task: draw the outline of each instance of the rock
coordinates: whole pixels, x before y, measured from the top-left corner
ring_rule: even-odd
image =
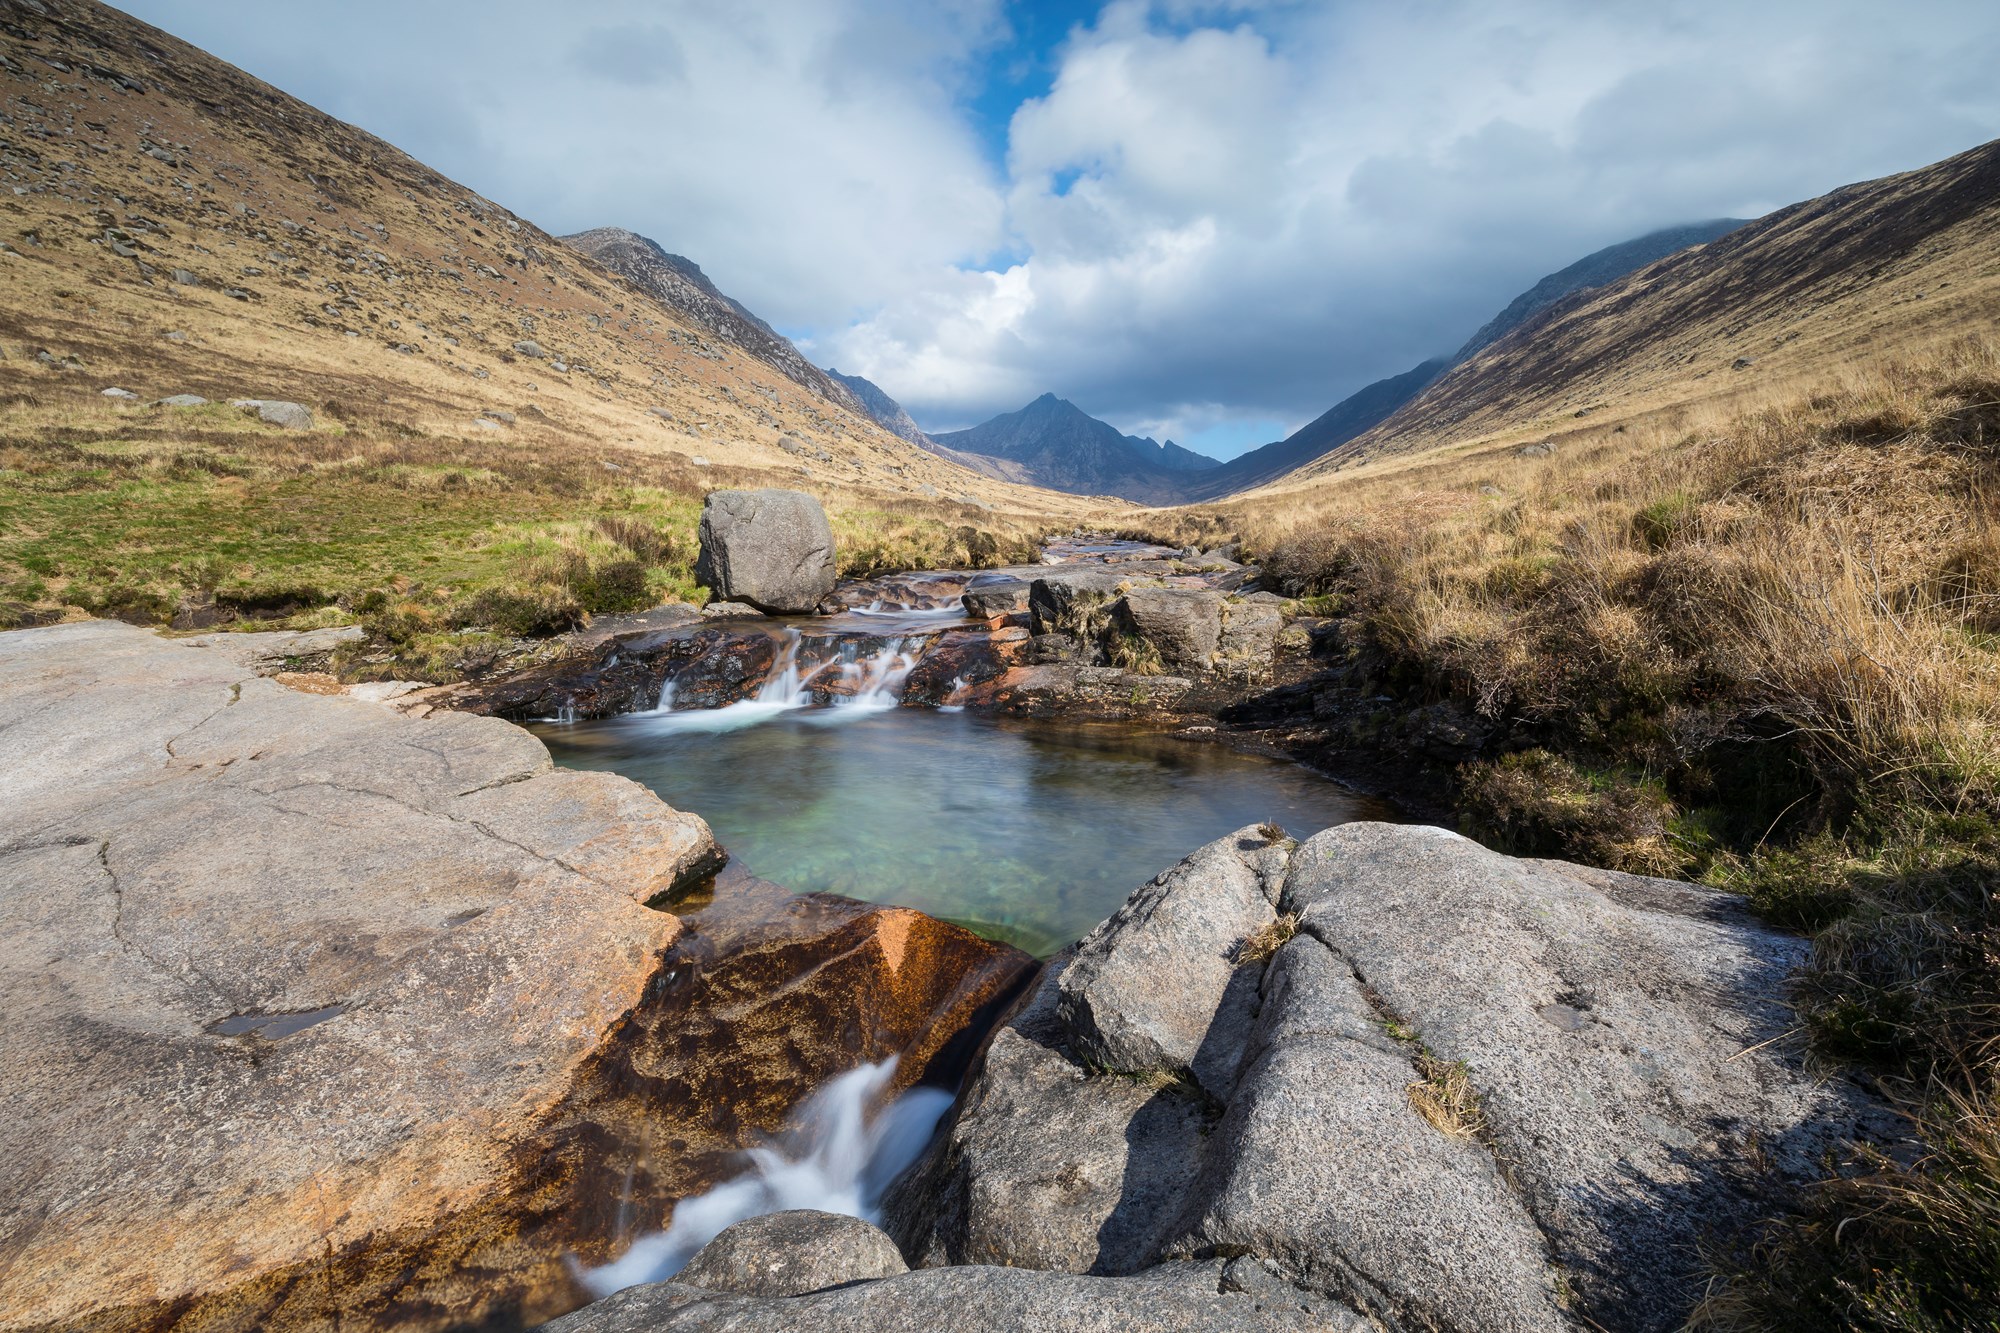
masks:
[[[1035,1001],[997,1032],[931,1152],[891,1195],[888,1228],[914,1259],[1129,1273],[1184,1256],[1236,1256],[1245,1290],[1274,1279],[1349,1303],[1390,1327],[1460,1330],[1677,1329],[1701,1293],[1691,1258],[1700,1242],[1764,1215],[1769,1194],[1816,1178],[1826,1154],[1855,1137],[1891,1144],[1904,1132],[1849,1082],[1812,1076],[1787,1045],[1786,980],[1806,945],[1761,927],[1730,897],[1706,889],[1499,855],[1440,829],[1349,823],[1294,847],[1247,832],[1211,845],[1140,891],[1042,982]],[[1295,922],[1266,962],[1242,961],[1222,943],[1254,921]],[[1455,1069],[1471,1095],[1441,1108],[1436,1078]]]
[[[756,1298],[722,1295],[675,1282],[632,1288],[546,1327],[549,1333],[842,1333],[1162,1333],[1363,1333],[1371,1327],[1350,1310],[1272,1279],[1252,1293],[1222,1260],[1166,1265],[1132,1277],[1091,1277],[993,1267],[962,1267],[927,1269],[793,1298]]]
[[[207,405],[209,400],[198,395],[190,394],[177,394],[158,400],[153,406],[178,408],[189,407],[198,407]]]
[[[1178,671],[1201,671],[1208,668],[1221,642],[1223,595],[1207,588],[1135,587],[1126,592],[1113,609],[1114,621],[1121,631],[1156,647],[1167,668]]]
[[[702,608],[701,613],[704,618],[749,617],[762,617],[765,613],[756,607],[743,602],[729,601],[718,601],[709,603]]]
[[[521,340],[513,343],[513,349],[517,354],[534,359],[541,359],[546,357],[546,353],[539,343],[533,340]]]
[[[689,458],[691,465],[698,467],[707,467],[711,465],[709,460],[706,457],[698,455],[694,455]]]
[[[989,620],[1029,610],[1030,582],[1011,578],[977,584],[968,588],[961,597],[968,615],[976,619]]]
[[[189,334],[183,330],[172,330],[163,335],[164,339],[171,342],[184,343],[189,340]]]
[[[309,430],[313,428],[313,419],[310,411],[301,404],[282,400],[231,399],[231,406],[254,412],[263,422],[288,429]]]
[[[1748,357],[1737,357],[1732,361],[1731,368],[1738,371],[1744,370],[1752,367],[1755,363],[1753,359]]]
[[[1153,1264],[1179,1215],[1178,1206],[1199,1170],[1203,1138],[1214,1127],[1214,1108],[1166,1078],[1132,1078],[1102,1071],[1086,1074],[1065,1050],[1066,1033],[1056,1012],[1067,955],[1052,960],[1030,1003],[993,1037],[944,1134],[925,1161],[899,1181],[886,1201],[886,1225],[918,1265],[988,1264],[1103,1275],[1135,1273]]]
[[[1218,653],[1213,665],[1214,669],[1234,678],[1256,681],[1270,676],[1272,654],[1285,627],[1284,599],[1272,593],[1260,592],[1239,599],[1225,600],[1221,605],[1222,626]]]
[[[176,268],[171,271],[170,280],[174,285],[191,286],[201,286],[201,279],[189,270]]]
[[[696,1254],[673,1280],[679,1284],[747,1296],[782,1297],[796,1296],[852,1282],[881,1278],[910,1271],[895,1243],[878,1228],[858,1218],[808,1209],[787,1211],[749,1219],[727,1227]]]
[[[1556,445],[1549,441],[1542,441],[1526,445],[1516,450],[1517,456],[1525,458],[1541,458],[1553,456],[1557,452]]]
[[[1034,634],[1067,633],[1093,639],[1108,621],[1110,604],[1133,582],[1132,576],[1115,569],[1087,566],[1054,570],[1031,581],[1028,607]]]
[[[129,390],[117,387],[101,390],[101,396],[122,400],[136,400],[141,396]]]
[[[651,414],[664,421],[673,422],[676,418],[670,410],[664,407],[655,406],[645,409]]]
[[[502,423],[483,417],[475,418],[472,424],[477,428],[490,431],[501,431],[505,429]]]
[[[1115,914],[1082,940],[1060,983],[1057,1010],[1070,1037],[1070,1049],[1088,1063],[1116,1071],[1193,1076],[1213,1097],[1227,1097],[1247,1025],[1236,1021],[1235,1004],[1224,1004],[1233,979],[1251,976],[1236,966],[1236,953],[1246,940],[1271,923],[1287,860],[1284,847],[1254,826],[1208,845],[1133,893]]]
[[[744,602],[770,614],[808,614],[832,591],[835,581],[834,538],[820,501],[802,492],[775,489],[711,491],[705,498],[699,531],[700,550],[695,576],[722,600]]]
[[[635,870],[657,884],[697,871],[716,855],[705,825],[622,778],[554,770],[540,742],[506,723],[449,713],[419,722],[370,704],[297,692],[253,673],[263,635],[174,642],[119,624],[84,622],[0,637],[0,707],[39,762],[0,771],[7,849],[0,857],[1,1056],[13,1073],[0,1142],[0,1244],[17,1260],[0,1271],[0,1307],[25,1324],[67,1323],[114,1307],[142,1324],[200,1316],[242,1296],[231,1317],[251,1326],[301,1321],[259,1316],[291,1299],[323,1309],[329,1283],[403,1282],[411,1243],[533,1189],[509,1161],[568,1094],[617,1021],[642,999],[680,925],[637,902]],[[461,1315],[485,1298],[457,1295]]]

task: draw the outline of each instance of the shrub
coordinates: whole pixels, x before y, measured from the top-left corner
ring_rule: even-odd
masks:
[[[1613,773],[1589,774],[1567,760],[1540,748],[1466,765],[1460,771],[1460,817],[1465,833],[1512,855],[1559,857],[1638,873],[1667,874],[1680,870],[1682,859],[1665,838],[1672,807],[1658,787]]]

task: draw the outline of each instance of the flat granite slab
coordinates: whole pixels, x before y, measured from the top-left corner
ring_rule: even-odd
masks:
[[[570,1092],[576,1073],[640,999],[681,925],[645,902],[716,863],[708,827],[619,776],[556,771],[538,739],[505,722],[446,711],[412,718],[375,702],[299,692],[257,674],[273,657],[269,634],[172,641],[120,623],[89,622],[0,634],[0,1196],[0,1326],[165,1327],[175,1305],[291,1272],[382,1237],[417,1235],[509,1187],[508,1154]]]

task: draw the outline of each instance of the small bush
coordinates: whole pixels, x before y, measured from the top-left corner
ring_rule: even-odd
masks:
[[[498,588],[486,590],[474,596],[459,609],[453,618],[460,626],[490,629],[499,633],[524,638],[547,637],[579,628],[587,621],[586,609],[569,589],[547,584],[520,588]],[[401,638],[414,637],[411,632]]]
[[[1677,492],[1644,506],[1634,514],[1631,524],[1632,535],[1639,544],[1654,550],[1663,550],[1691,534],[1699,517],[1699,504],[1694,497],[1682,492]]]

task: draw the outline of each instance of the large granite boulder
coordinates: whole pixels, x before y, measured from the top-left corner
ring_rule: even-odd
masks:
[[[713,491],[706,495],[699,528],[698,580],[713,591],[717,600],[742,602],[770,614],[812,614],[833,590],[836,579],[834,536],[820,501],[807,493],[778,489]]]
[[[500,720],[444,711],[419,719],[355,697],[290,689],[256,668],[304,649],[300,636],[242,635],[173,642],[124,625],[90,622],[0,635],[0,717],[10,752],[35,759],[0,767],[0,1051],[9,1072],[0,1155],[0,1325],[45,1328],[431,1329],[528,1326],[581,1304],[567,1259],[604,1260],[634,1229],[660,1225],[674,1201],[740,1171],[740,1156],[815,1087],[862,1062],[900,1056],[900,1081],[955,1079],[968,1043],[1032,967],[1024,956],[911,912],[788,893],[729,872],[710,878],[717,852],[704,824],[621,777],[555,770],[536,738]],[[682,918],[643,905],[697,888]]]
[[[1125,592],[1113,609],[1116,629],[1155,647],[1165,667],[1175,671],[1203,671],[1209,667],[1219,647],[1222,633],[1223,594],[1207,588],[1158,587],[1134,587]]]
[[[677,1282],[632,1288],[547,1326],[547,1333],[1137,1333],[1365,1333],[1370,1325],[1336,1303],[1288,1285],[1250,1260],[1162,1265],[1137,1276],[1110,1278],[976,1266],[928,1269],[791,1298],[753,1298],[719,1294]]]
[[[909,1271],[895,1243],[878,1228],[858,1218],[806,1209],[761,1215],[727,1227],[697,1253],[674,1279],[677,1283],[741,1295],[783,1297],[800,1295],[852,1282],[877,1279]]]
[[[1501,856],[1442,829],[1350,823],[1297,846],[1250,828],[1210,846],[1147,887],[1040,982],[1033,1000],[997,1033],[931,1153],[891,1195],[887,1226],[914,1262],[987,1264],[1123,1275],[1210,1256],[1252,1256],[1285,1280],[1401,1330],[1675,1329],[1699,1296],[1698,1242],[1760,1216],[1771,1189],[1809,1181],[1841,1140],[1900,1133],[1885,1113],[1848,1082],[1807,1073],[1793,1044],[1783,994],[1805,944],[1760,926],[1728,896],[1697,887]]]

